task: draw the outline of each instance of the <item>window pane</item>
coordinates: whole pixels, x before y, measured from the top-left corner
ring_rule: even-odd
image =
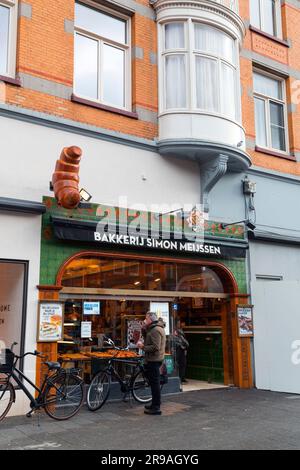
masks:
[[[260,0],[251,0],[250,3],[250,12],[251,24],[256,27],[260,29],[261,29],[260,10]]]
[[[263,20],[263,30],[268,33],[272,35],[276,35],[276,31],[275,24],[276,24],[275,17],[276,19],[275,12],[275,4],[274,0],[263,0],[264,15]]]
[[[286,151],[285,134],[285,130],[279,127],[277,127],[271,126],[272,147],[274,149],[276,149],[282,151]]]
[[[122,43],[126,43],[126,21],[109,15],[94,9],[76,3],[75,10],[75,25],[88,31],[109,39]]]
[[[218,95],[219,90],[218,81],[218,72],[217,61],[215,60],[202,57],[196,57],[196,81],[197,103],[197,107],[201,109],[215,112],[219,112]]]
[[[270,115],[271,127],[272,147],[279,150],[284,151],[286,150],[285,134],[284,119],[284,110],[283,105],[277,103],[271,102],[270,105]]]
[[[125,62],[124,57],[124,51],[114,47],[104,44],[103,47],[103,56],[102,60],[103,66],[103,98],[105,102],[112,104],[118,107],[125,107],[124,98],[124,79],[125,75],[124,70],[124,66]]]
[[[259,146],[266,147],[267,147],[267,141],[266,122],[265,101],[261,99],[255,98],[255,118],[256,138],[256,142]]]
[[[80,94],[80,95],[96,99],[98,98],[98,42],[82,35],[76,34],[75,37],[75,87],[76,93]]]
[[[184,24],[182,23],[172,23],[165,25],[165,48],[168,49],[174,49],[183,48],[185,47],[184,32]]]
[[[284,127],[284,110],[283,105],[282,105],[278,103],[270,102],[270,116],[271,124],[273,124],[279,126]]]
[[[222,63],[222,107],[221,112],[229,117],[236,118],[236,101],[235,92],[236,86],[235,77],[235,73],[234,69],[226,64]]]
[[[0,73],[6,74],[8,70],[8,49],[9,29],[9,22],[10,12],[9,8],[4,7],[0,5]]]
[[[234,55],[233,51],[234,41],[231,37],[217,29],[203,24],[194,23],[195,39],[195,48],[202,51],[206,53],[211,53],[219,56],[224,58],[232,63],[234,62]]]
[[[278,99],[282,99],[282,82],[279,80],[274,79],[257,73],[254,73],[254,91],[269,97],[277,98]]]
[[[186,108],[186,84],[185,61],[185,57],[181,55],[166,56],[166,108]]]

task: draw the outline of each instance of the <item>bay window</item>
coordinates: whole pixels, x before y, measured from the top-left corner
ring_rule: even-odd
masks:
[[[0,0],[0,75],[7,76],[15,76],[16,47],[17,19],[17,0]]]
[[[163,26],[164,35],[162,53],[163,61],[164,95],[161,101],[164,111],[177,109],[221,114],[236,121],[239,117],[239,108],[237,96],[237,50],[236,41],[230,36],[217,28],[190,20],[185,21],[168,23]]]
[[[250,0],[250,10],[251,24],[257,28],[273,36],[281,38],[281,5],[280,0]]]
[[[129,77],[130,69],[129,65],[130,61],[129,54],[129,19],[122,15],[114,16],[107,11],[94,9],[80,3],[76,3],[75,10],[75,68],[74,72],[75,92],[80,97],[93,100],[110,106],[127,109],[130,107],[130,82]]]
[[[259,147],[287,153],[287,130],[286,107],[286,102],[284,80],[276,77],[263,74],[258,72],[254,72],[254,90],[255,112],[256,142]]]

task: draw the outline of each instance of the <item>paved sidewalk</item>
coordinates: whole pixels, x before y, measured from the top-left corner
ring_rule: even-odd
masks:
[[[45,416],[41,416],[39,426],[36,414],[31,420],[25,417],[8,418],[0,424],[0,450],[9,449],[92,449],[99,450],[130,449],[155,450],[190,449],[194,450],[211,449],[300,449],[300,396],[252,390],[222,389],[206,391],[195,391],[164,397],[163,416],[152,416],[144,415],[142,406],[136,403],[110,402],[97,412],[91,413],[85,408],[74,418],[65,422],[56,422]]]

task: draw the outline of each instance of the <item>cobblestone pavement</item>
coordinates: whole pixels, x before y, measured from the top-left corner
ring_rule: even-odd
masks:
[[[135,403],[113,402],[107,403],[99,412],[91,413],[84,407],[77,416],[67,422],[56,422],[42,414],[29,419],[25,417],[16,417],[8,418],[0,424],[0,450],[11,449],[34,449],[38,450],[49,449],[58,450],[62,449],[131,450],[139,449],[146,450],[165,450],[180,449],[184,450],[221,449],[300,449],[300,396],[252,390],[220,389],[221,390],[197,391],[165,396],[162,407],[163,412],[162,416],[151,416],[143,414],[143,406]]]

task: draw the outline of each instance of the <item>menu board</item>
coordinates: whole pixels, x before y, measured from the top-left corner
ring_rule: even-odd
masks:
[[[253,336],[254,332],[253,323],[253,306],[251,305],[238,305],[237,308],[238,329],[238,333],[240,337],[249,337]]]
[[[56,342],[62,340],[63,326],[63,304],[60,302],[55,302],[40,302],[39,305],[38,339],[36,340],[39,342]]]

